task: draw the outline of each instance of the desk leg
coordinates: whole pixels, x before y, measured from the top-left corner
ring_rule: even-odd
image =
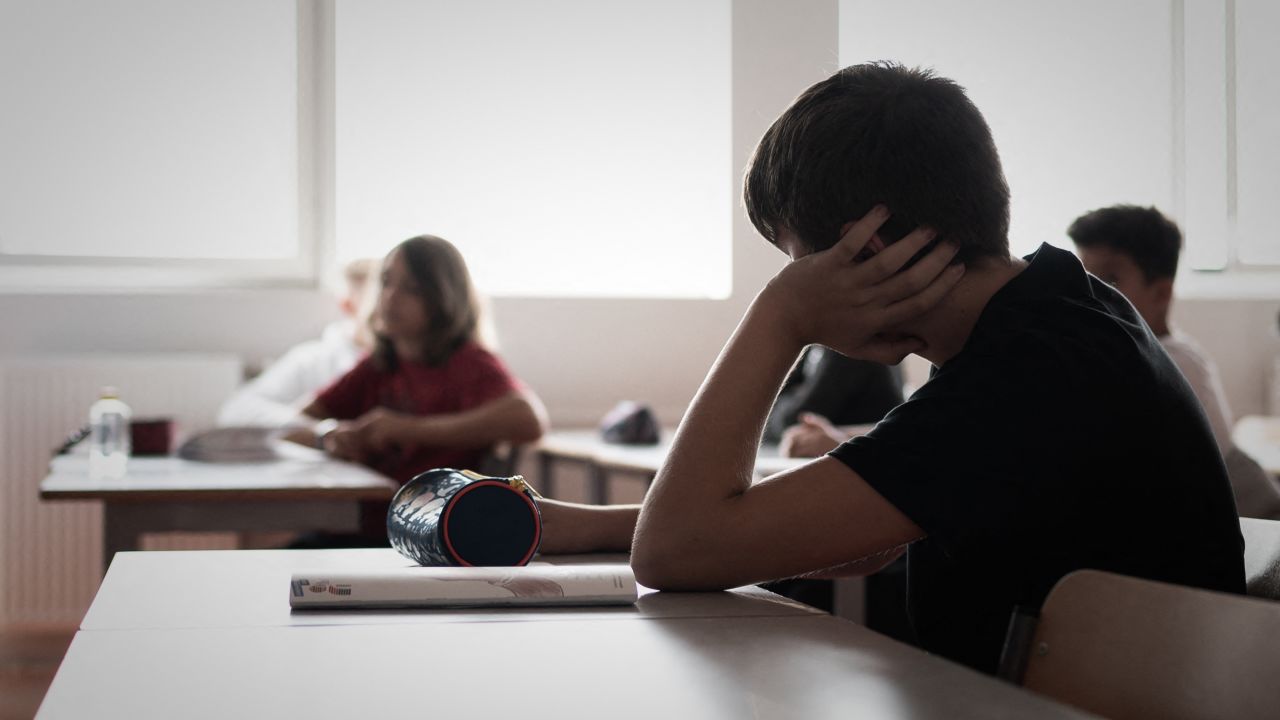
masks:
[[[609,491],[608,483],[609,477],[605,469],[597,463],[591,461],[588,465],[588,491],[590,504],[599,505],[608,505]]]
[[[864,577],[847,577],[834,580],[833,587],[833,615],[861,624],[865,624],[866,590],[866,581]]]
[[[551,453],[543,451],[539,453],[539,490],[541,494],[549,498],[556,498],[554,470],[555,460]]]
[[[141,528],[131,516],[130,512],[124,508],[105,503],[103,517],[103,560],[102,571],[104,576],[116,552],[136,550],[140,549],[140,543],[142,532]]]

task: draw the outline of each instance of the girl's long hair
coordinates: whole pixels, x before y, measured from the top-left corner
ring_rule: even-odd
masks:
[[[448,241],[434,235],[420,235],[402,242],[388,254],[399,252],[405,266],[420,288],[427,317],[427,329],[423,344],[423,361],[430,366],[441,366],[465,343],[478,340],[482,323],[482,306],[461,253]],[[385,371],[395,370],[399,364],[392,341],[375,327],[376,341],[373,356],[378,367]]]

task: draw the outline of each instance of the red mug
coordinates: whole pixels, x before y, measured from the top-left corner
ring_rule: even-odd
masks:
[[[175,436],[176,424],[172,418],[145,418],[131,420],[130,427],[131,454],[135,456],[159,456],[168,455],[172,452]]]

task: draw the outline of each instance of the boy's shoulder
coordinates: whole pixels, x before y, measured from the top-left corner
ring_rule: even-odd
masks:
[[[1028,266],[993,296],[982,314],[966,347],[975,349],[984,354],[1017,358],[1021,355],[1038,353],[1047,357],[1105,356],[1115,360],[1148,358],[1158,346],[1139,315],[1118,291],[1085,272],[1083,266],[1073,254],[1044,243],[1037,252],[1027,256]]]

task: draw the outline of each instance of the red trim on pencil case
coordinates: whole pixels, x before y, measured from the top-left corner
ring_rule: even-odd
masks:
[[[446,547],[453,558],[463,566],[470,567],[475,567],[460,557],[454,548],[448,530],[449,526],[448,521],[453,508],[461,497],[475,488],[483,486],[499,486],[517,494],[529,507],[535,519],[535,536],[526,554],[516,566],[526,565],[536,551],[540,541],[541,528],[540,517],[536,506],[526,493],[515,489],[508,483],[496,480],[486,480],[473,483],[459,491],[451,498],[444,512],[441,522],[443,526],[443,536]]]

